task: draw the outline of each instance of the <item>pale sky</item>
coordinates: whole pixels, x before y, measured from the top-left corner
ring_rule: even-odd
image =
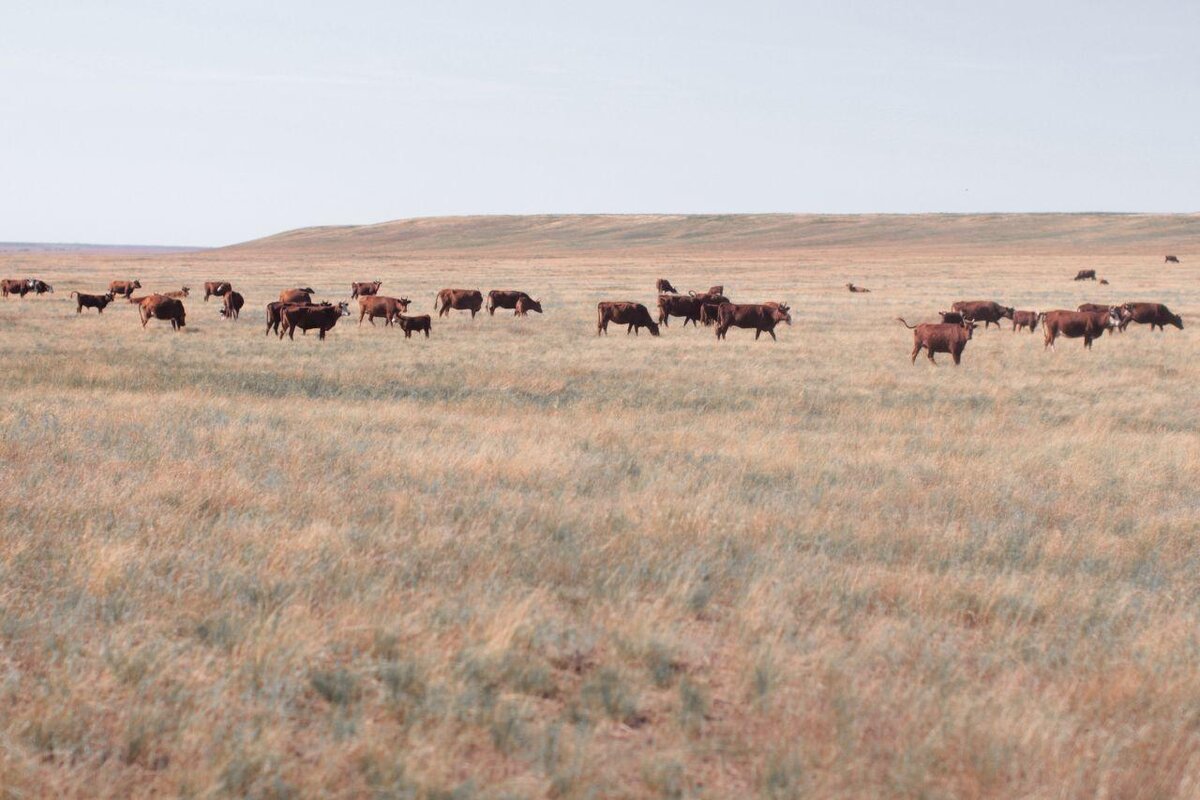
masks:
[[[408,2],[0,0],[0,241],[221,245],[307,225],[366,223],[413,216],[489,213],[647,212],[1200,211],[1200,2],[999,2]]]

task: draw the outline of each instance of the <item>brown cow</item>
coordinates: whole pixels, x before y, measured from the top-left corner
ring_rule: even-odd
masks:
[[[227,293],[232,290],[231,282],[226,281],[209,281],[204,283],[205,295],[204,300],[206,303],[211,296],[223,297]]]
[[[351,287],[352,287],[351,296],[352,299],[361,297],[377,295],[382,285],[382,281],[373,281],[369,282],[352,282]]]
[[[1138,302],[1140,303],[1127,303],[1119,307],[1123,317],[1119,324],[1122,331],[1132,322],[1140,324],[1150,324],[1152,332],[1156,327],[1165,332],[1165,325],[1169,324],[1181,330],[1184,328],[1181,316],[1173,313],[1164,304]]]
[[[686,296],[675,294],[659,294],[657,301],[658,311],[658,324],[668,326],[670,316],[682,317],[684,327],[690,321],[698,327],[702,305],[696,295]]]
[[[169,298],[164,295],[154,294],[144,298],[138,307],[143,329],[151,318],[170,321],[173,329],[178,331],[185,327],[185,310],[181,301],[176,298]]]
[[[1081,312],[1092,312],[1107,313],[1111,310],[1115,310],[1121,319],[1121,324],[1126,323],[1127,312],[1124,307],[1118,306],[1112,306],[1104,304],[1085,303],[1078,306],[1077,310]],[[1119,325],[1117,329],[1119,332],[1123,332],[1123,328]],[[1114,329],[1109,327],[1108,332],[1110,336]]]
[[[656,282],[656,292],[660,294],[664,293],[679,294],[678,290],[670,283],[670,281],[664,278],[659,278]]]
[[[1096,272],[1093,268],[1088,270],[1079,270],[1073,280],[1077,281],[1086,280],[1096,280]]]
[[[1059,335],[1069,338],[1084,338],[1085,349],[1091,349],[1093,341],[1103,335],[1104,331],[1118,325],[1121,321],[1117,310],[1101,311],[1081,311],[1055,310],[1042,314],[1044,333],[1044,347],[1055,349],[1055,340]]]
[[[709,293],[701,294],[693,294],[690,296],[699,304],[700,318],[700,323],[707,327],[717,322],[718,318],[718,309],[721,304],[730,302],[728,298],[722,294],[713,294]]]
[[[279,297],[279,301],[283,303],[296,303],[311,304],[314,291],[312,288],[294,288],[281,291]]]
[[[1110,285],[1110,282],[1106,279],[1102,278],[1098,281],[1100,285]]]
[[[222,317],[228,320],[237,320],[240,315],[240,311],[244,305],[244,298],[242,294],[231,289],[223,296],[223,303],[219,313]]]
[[[428,315],[423,315],[408,317],[397,315],[396,320],[397,323],[405,333],[405,338],[411,338],[412,333],[423,331],[426,338],[429,338],[431,329],[431,317]]]
[[[111,292],[99,295],[86,294],[73,291],[71,295],[75,297],[77,301],[77,314],[82,312],[83,308],[96,308],[101,315],[108,303],[112,302],[114,298]]]
[[[1014,309],[1010,307],[1005,307],[992,301],[959,301],[952,304],[952,311],[959,312],[965,321],[985,322],[985,331],[989,325],[994,323],[1000,329],[1000,319],[1005,318],[1013,319]]]
[[[1173,255],[1166,255],[1163,263],[1172,263],[1179,264],[1180,262],[1177,256]]]
[[[660,335],[659,325],[653,321],[647,308],[642,304],[630,301],[600,301],[597,307],[598,313],[597,336],[602,332],[606,335],[609,322],[628,325],[627,334],[631,331],[640,336],[640,329],[646,327],[654,337]]]
[[[325,302],[318,304],[306,304],[302,303],[296,304],[275,301],[267,304],[266,309],[266,319],[267,325],[265,335],[269,335],[273,330],[282,338],[284,331],[279,330],[282,320],[282,312],[283,308],[291,305],[315,305],[319,307],[327,307],[332,304]]]
[[[483,306],[483,295],[478,289],[447,289],[440,290],[435,301],[434,310],[439,312],[439,317],[449,315],[451,309],[460,310],[469,310],[473,319]],[[440,311],[438,307],[439,301],[441,305]]]
[[[716,334],[718,339],[725,339],[728,330],[731,326],[755,329],[755,340],[758,340],[762,332],[769,332],[773,341],[778,341],[773,331],[778,322],[792,323],[787,305],[777,306],[762,304],[740,304],[724,303],[719,306]]]
[[[127,298],[131,296],[134,290],[143,287],[139,280],[136,279],[131,281],[119,280],[115,280],[110,283],[109,291],[116,296],[123,296]]]
[[[190,287],[185,286],[177,291],[164,292],[163,295],[169,297],[177,299],[181,299],[189,296],[190,291]]]
[[[864,287],[857,286],[852,283],[847,283],[846,286],[851,293],[870,293],[871,290]]]
[[[23,298],[30,290],[29,279],[3,279],[0,283],[0,291],[6,299],[11,294],[16,294]]]
[[[397,298],[375,295],[359,296],[360,315],[359,326],[365,317],[374,326],[374,318],[381,317],[385,319],[385,325],[390,326],[399,314],[406,311],[411,301],[405,298]]]
[[[1040,317],[1039,313],[1035,311],[1014,311],[1012,327],[1013,332],[1024,328],[1028,328],[1030,333],[1034,333],[1038,325]]]
[[[965,321],[962,314],[956,311],[950,312],[938,312],[942,319],[942,323],[949,324],[960,324]]]
[[[910,326],[902,317],[896,319],[914,332],[914,345],[911,355],[911,363],[915,364],[915,359],[923,347],[926,351],[928,359],[935,364],[935,352],[942,352],[951,354],[955,366],[960,365],[962,353],[968,341],[972,338],[976,323],[967,320],[957,323],[924,323]]]
[[[282,330],[286,332],[290,340],[294,340],[294,332],[297,327],[306,330],[315,328],[319,330],[319,340],[325,340],[327,331],[335,326],[339,318],[350,315],[349,302],[341,301],[336,306],[328,305],[321,306],[307,305],[285,305],[281,311],[281,320]]]
[[[540,301],[533,298],[523,291],[515,290],[492,290],[488,292],[486,308],[489,314],[494,316],[496,308],[513,309],[515,316],[526,316],[528,311],[535,311],[543,314]]]

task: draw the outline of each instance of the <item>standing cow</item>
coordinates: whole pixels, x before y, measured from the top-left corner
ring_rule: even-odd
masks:
[[[237,320],[244,305],[244,298],[242,294],[233,290],[229,290],[223,297],[223,302],[222,307],[219,311],[220,315],[227,320]]]
[[[142,287],[140,280],[135,279],[131,281],[127,280],[115,280],[110,283],[109,291],[115,296],[122,296],[128,299],[132,295],[133,291]]]
[[[181,300],[157,294],[144,297],[139,306],[139,313],[143,329],[151,318],[170,321],[173,329],[180,332],[185,325],[186,312]]]
[[[986,330],[989,325],[994,323],[1000,329],[1000,320],[1004,318],[1012,319],[1015,309],[1003,306],[993,301],[959,301],[952,304],[952,311],[959,312],[966,321],[984,322]]]
[[[77,302],[77,314],[81,313],[84,308],[96,308],[99,314],[102,314],[104,309],[114,298],[111,292],[99,295],[87,294],[72,291],[71,295],[75,297]]]
[[[774,330],[778,322],[784,322],[790,325],[791,319],[788,306],[780,304],[742,304],[722,303],[718,309],[718,321],[716,333],[718,339],[725,339],[730,326],[755,330],[755,340],[758,340],[762,332],[768,332],[773,341],[777,341]]]
[[[289,340],[294,340],[294,331],[298,328],[306,331],[314,328],[319,330],[318,339],[323,341],[328,331],[333,328],[341,317],[350,315],[348,302],[342,301],[335,306],[329,305],[318,306],[308,305],[285,305],[281,311],[281,323],[283,331],[287,333]]]
[[[962,354],[968,341],[972,339],[976,323],[966,320],[956,323],[924,323],[910,326],[903,318],[896,318],[906,327],[914,331],[914,343],[911,355],[911,363],[915,364],[915,359],[923,348],[930,362],[936,364],[934,353],[939,352],[949,353],[957,367],[960,363]]]
[[[396,298],[375,295],[359,296],[360,315],[359,326],[365,317],[374,326],[374,318],[383,318],[386,326],[391,326],[393,322],[401,313],[406,312],[411,301],[405,298]]]
[[[1105,331],[1117,326],[1121,321],[1118,313],[1114,308],[1106,312],[1100,311],[1078,311],[1054,310],[1043,314],[1044,348],[1055,349],[1055,342],[1058,336],[1069,338],[1084,338],[1085,349],[1091,349],[1094,340],[1101,337]]]
[[[1014,311],[1012,318],[1012,331],[1015,332],[1021,329],[1027,328],[1031,334],[1035,332],[1040,318],[1039,312],[1034,311]]]
[[[653,321],[647,308],[642,304],[630,301],[600,301],[597,307],[598,313],[597,336],[603,332],[606,336],[609,322],[619,325],[623,324],[628,326],[627,333],[632,332],[640,336],[640,329],[644,327],[648,329],[653,336],[660,336],[659,325]]]
[[[279,301],[283,303],[300,303],[311,304],[314,291],[311,287],[306,288],[300,288],[286,289],[280,292]]]
[[[204,299],[206,303],[211,296],[222,297],[233,289],[229,281],[209,281],[204,283],[205,294]]]
[[[1086,280],[1096,280],[1096,271],[1092,268],[1087,270],[1079,270],[1073,280],[1077,281]]]
[[[451,289],[447,288],[440,291],[435,299],[434,311],[438,311],[439,317],[448,315],[452,309],[470,311],[472,320],[483,306],[483,295],[478,289]]]
[[[1163,263],[1170,263],[1179,264],[1180,262],[1179,258],[1174,255],[1166,255]]]
[[[406,338],[411,338],[413,332],[424,332],[426,338],[430,338],[431,326],[431,319],[429,315],[423,315],[408,317],[401,315],[397,315],[396,322],[404,332]]]
[[[1122,317],[1119,324],[1122,331],[1132,322],[1151,325],[1152,332],[1156,327],[1165,332],[1165,325],[1171,325],[1181,330],[1184,328],[1181,316],[1173,313],[1164,304],[1138,302],[1140,303],[1127,303],[1119,307]]]
[[[488,292],[486,308],[489,314],[494,316],[496,308],[513,309],[516,316],[526,316],[529,311],[543,312],[540,301],[533,298],[523,291],[515,290],[492,290]]]
[[[669,320],[670,316],[683,317],[683,327],[690,321],[698,328],[700,320],[700,313],[702,305],[695,295],[689,296],[665,293],[659,295],[657,303],[658,309],[658,324],[669,327]]]
[[[679,294],[677,290],[668,279],[660,278],[656,282],[656,292],[660,294],[664,293]]]
[[[382,281],[371,281],[369,282],[352,282],[351,287],[351,298],[353,299],[361,297],[377,295],[382,285]]]
[[[5,299],[11,294],[15,294],[23,298],[30,290],[28,279],[3,279],[0,283],[0,291]]]

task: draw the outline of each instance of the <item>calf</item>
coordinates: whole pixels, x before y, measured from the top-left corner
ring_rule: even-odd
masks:
[[[952,304],[952,311],[959,312],[965,321],[985,322],[985,330],[991,324],[996,324],[1000,329],[1000,319],[1005,318],[1013,319],[1014,309],[1010,307],[1005,307],[993,301],[959,301]]]
[[[646,327],[654,337],[660,335],[659,325],[653,321],[647,308],[642,304],[630,301],[600,301],[597,307],[598,312],[597,335],[603,332],[606,336],[609,322],[628,325],[627,334],[631,331],[640,336],[640,329]]]
[[[1055,349],[1055,341],[1058,336],[1069,338],[1084,338],[1085,349],[1091,349],[1093,341],[1103,335],[1104,331],[1120,324],[1120,317],[1116,310],[1104,311],[1078,311],[1056,310],[1042,314],[1044,334],[1044,347]]]
[[[677,294],[679,293],[667,279],[663,278],[659,278],[656,282],[656,292],[660,294],[665,293]]]
[[[960,364],[962,353],[967,343],[973,336],[976,323],[966,320],[956,323],[925,323],[911,326],[902,318],[896,319],[914,332],[914,344],[911,356],[911,363],[915,364],[915,359],[923,347],[930,362],[936,364],[934,353],[939,352],[950,353],[956,366]]]
[[[1181,316],[1171,312],[1167,306],[1157,303],[1140,303],[1127,303],[1119,307],[1123,314],[1119,324],[1122,331],[1132,322],[1140,324],[1150,324],[1152,331],[1156,327],[1165,332],[1165,325],[1169,324],[1181,330],[1184,328]]]
[[[370,282],[352,282],[351,299],[356,298],[377,295],[382,285],[382,281],[372,281]]]
[[[139,305],[139,311],[142,326],[144,329],[151,318],[170,321],[173,329],[178,331],[185,327],[185,308],[179,299],[156,294],[145,297]]]
[[[439,317],[449,315],[451,309],[470,311],[472,320],[483,306],[483,296],[479,290],[451,289],[440,290],[435,301],[434,310],[438,312]],[[441,304],[440,310],[437,306]]]
[[[316,306],[310,305],[285,305],[281,311],[281,325],[290,340],[294,340],[294,332],[297,327],[303,330],[319,329],[319,340],[325,340],[327,331],[333,328],[341,317],[350,315],[348,302],[342,301],[335,306],[329,305]]]
[[[0,293],[1,291],[5,299],[11,294],[15,294],[23,298],[30,290],[28,279],[3,279],[0,283]]]
[[[1179,264],[1180,262],[1177,256],[1173,255],[1166,255],[1163,263],[1172,263]]]
[[[311,304],[314,291],[312,288],[295,288],[281,291],[279,297],[279,301],[283,303],[296,303]]]
[[[787,306],[775,306],[763,304],[747,304],[743,305],[728,303],[724,303],[719,306],[716,334],[718,339],[725,339],[729,327],[751,328],[755,330],[755,340],[758,340],[762,332],[768,332],[773,341],[777,341],[774,331],[776,324],[781,321],[790,324],[791,320]]]
[[[404,332],[406,338],[411,338],[412,332],[424,332],[426,338],[429,338],[431,330],[431,316],[425,315],[407,317],[397,314],[396,321]]]
[[[374,295],[359,296],[360,315],[359,326],[365,317],[374,326],[374,318],[384,318],[386,326],[390,326],[395,318],[407,310],[411,301],[404,298],[396,298]]]
[[[539,301],[534,299],[524,292],[517,290],[492,290],[488,292],[486,309],[490,315],[494,315],[496,308],[513,309],[515,316],[525,316],[528,311],[535,311],[542,314],[542,308]]]
[[[1035,311],[1015,311],[1012,318],[1012,331],[1015,332],[1021,329],[1028,328],[1030,333],[1034,333],[1038,325],[1040,317],[1039,313]]]
[[[240,315],[240,311],[244,305],[244,297],[240,293],[230,289],[223,297],[223,301],[222,308],[218,311],[222,317],[228,320],[237,320]]]
[[[1086,280],[1096,280],[1096,272],[1093,268],[1088,270],[1079,270],[1073,280],[1077,281]]]
[[[207,302],[210,296],[214,296],[221,297],[233,289],[229,281],[210,281],[204,283],[205,294],[204,301]]]
[[[116,296],[123,296],[127,298],[131,296],[134,290],[143,287],[139,280],[135,279],[131,281],[117,280],[110,282],[109,292]]]
[[[98,313],[102,314],[104,309],[114,298],[111,292],[99,295],[87,294],[72,291],[71,295],[75,297],[77,302],[77,314],[81,313],[84,307],[97,309]]]

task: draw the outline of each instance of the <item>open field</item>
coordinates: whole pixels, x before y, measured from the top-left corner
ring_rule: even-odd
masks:
[[[591,235],[511,233],[494,250],[460,221],[453,240],[366,237],[359,248],[309,232],[228,250],[147,255],[0,253],[0,277],[45,277],[57,294],[0,303],[0,796],[694,797],[1153,798],[1200,795],[1200,339],[1200,216],[985,219],[857,219],[818,242],[778,232],[701,234],[651,223],[652,237],[622,236],[621,219],[591,220]],[[1077,339],[1044,352],[1040,335],[978,330],[959,367],[908,362],[913,336],[893,318],[930,322],[954,300],[979,297],[1041,311],[1085,302],[1162,301],[1184,317],[1186,329],[1104,336],[1089,353]],[[542,299],[546,315],[437,319],[429,341],[343,318],[325,341],[264,338],[261,307],[286,286],[313,285],[320,299],[346,299],[350,281],[377,279],[427,314],[439,287],[521,288]],[[655,277],[689,290],[723,282],[733,301],[789,300],[795,322],[773,343],[734,328],[725,342],[674,321],[661,337],[594,336],[597,299],[652,301]],[[153,321],[144,332],[127,303],[77,316],[69,290],[101,291],[111,279],[139,277],[148,291],[192,286],[185,334]],[[222,321],[202,282],[228,278],[248,299],[239,323]],[[1070,281],[1079,268],[1096,268],[1112,285]],[[851,296],[846,280],[873,289]]]

